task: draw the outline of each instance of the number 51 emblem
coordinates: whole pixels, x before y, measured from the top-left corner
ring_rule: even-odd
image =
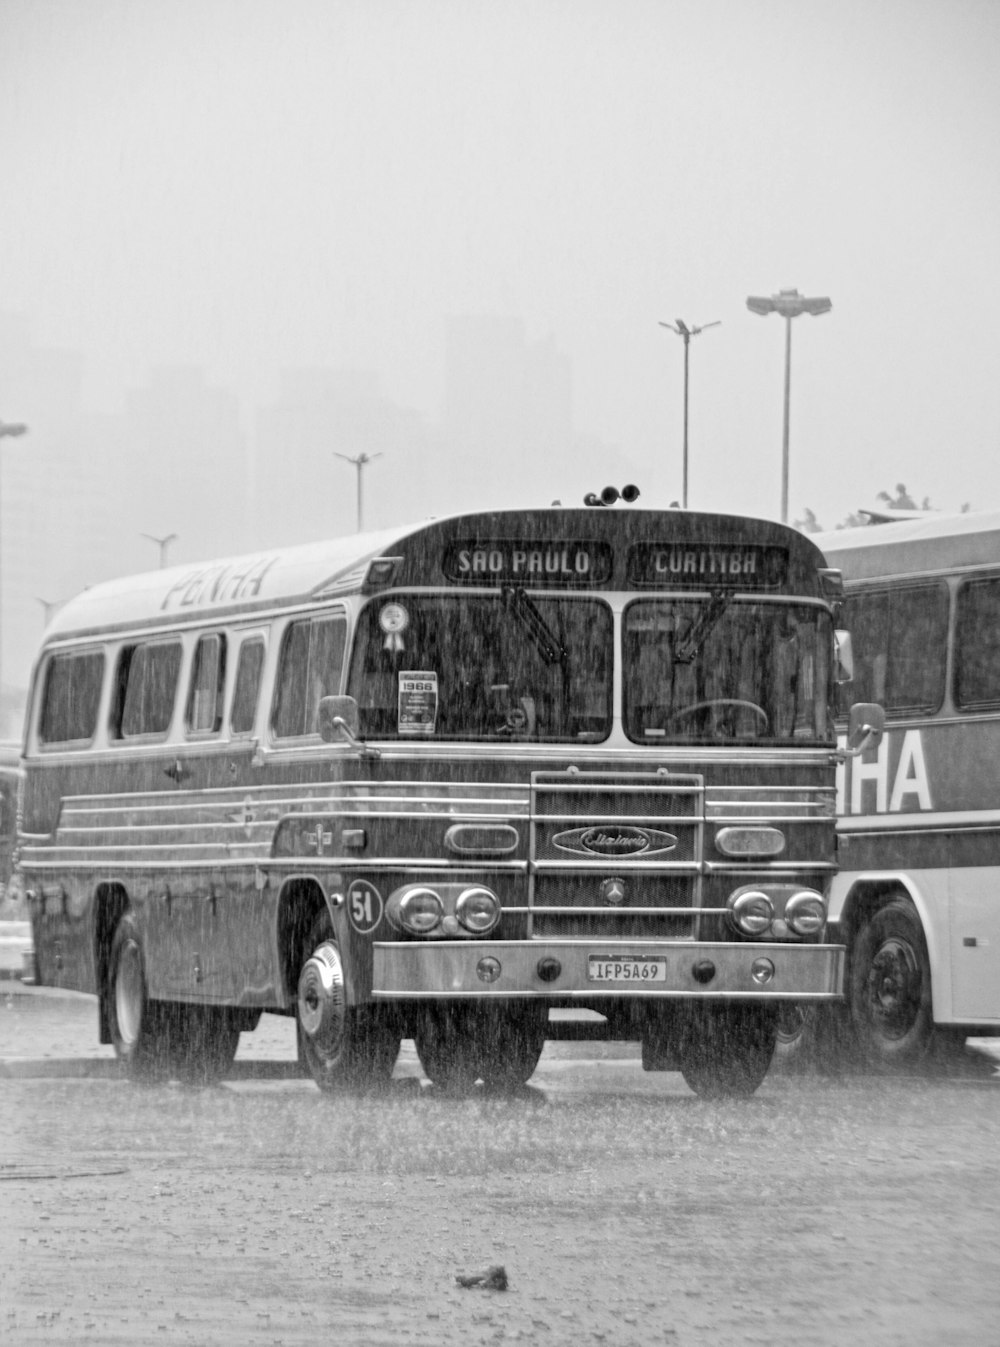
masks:
[[[377,888],[366,880],[354,880],[347,890],[347,908],[349,919],[355,930],[361,934],[368,934],[378,926],[383,914],[383,900]]]

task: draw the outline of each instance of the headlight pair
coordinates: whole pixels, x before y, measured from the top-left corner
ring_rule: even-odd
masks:
[[[796,889],[791,886],[769,886],[767,890],[754,888],[737,891],[728,900],[730,922],[740,934],[757,938],[806,938],[820,933],[825,926],[827,915],[826,905],[822,895],[813,890]]]
[[[397,929],[410,935],[435,938],[473,937],[487,934],[497,926],[501,913],[501,905],[497,896],[486,887],[471,885],[442,884],[438,885],[408,885],[395,891],[390,897],[387,907],[387,917]]]

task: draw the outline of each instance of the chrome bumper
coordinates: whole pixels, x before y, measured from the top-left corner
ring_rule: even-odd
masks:
[[[490,998],[511,996],[556,999],[754,998],[760,999],[835,1000],[842,994],[845,949],[832,945],[748,944],[574,939],[482,942],[374,943],[373,992],[374,999]],[[588,981],[588,957],[592,955],[622,960],[655,957],[666,960],[666,980],[654,983],[616,982],[612,984]],[[773,977],[764,985],[753,977],[752,965],[763,956],[773,965]],[[492,982],[483,981],[476,969],[485,957],[499,961],[500,973]],[[539,976],[539,965],[546,959],[557,960],[562,970],[550,982]],[[707,962],[715,968],[710,980],[704,980]]]

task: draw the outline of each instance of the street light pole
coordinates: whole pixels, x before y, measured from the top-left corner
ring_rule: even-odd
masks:
[[[18,437],[27,433],[28,427],[23,423],[6,423],[0,419],[0,439],[7,437]],[[3,685],[2,656],[2,645],[0,645],[0,690]],[[0,568],[0,617],[2,617],[2,568]],[[2,522],[2,495],[0,495],[0,541],[3,537]]]
[[[336,456],[356,466],[357,474],[357,531],[362,532],[363,511],[362,506],[362,476],[363,468],[377,457],[381,456],[380,452],[370,455],[364,451],[353,457],[334,451]]]
[[[683,320],[678,318],[674,324],[660,321],[659,325],[673,331],[682,337],[684,344],[683,426],[683,468],[682,491],[682,508],[688,509],[688,416],[689,394],[689,348],[691,338],[699,334],[707,328],[722,324],[720,319],[698,326],[689,327]]]
[[[746,303],[749,310],[764,317],[775,311],[785,319],[786,330],[783,411],[781,510],[781,522],[788,523],[789,441],[790,409],[791,332],[792,320],[803,313],[818,316],[831,310],[832,302],[828,297],[806,298],[795,289],[781,291],[769,298],[753,296],[747,298]]]
[[[178,539],[179,535],[173,533],[160,537],[146,533],[142,533],[141,536],[151,541],[159,547],[159,568],[165,568],[166,562],[167,550],[171,542]]]

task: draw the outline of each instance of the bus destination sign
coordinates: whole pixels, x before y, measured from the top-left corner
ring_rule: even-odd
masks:
[[[757,590],[781,587],[788,577],[788,553],[784,547],[754,544],[668,543],[646,543],[632,546],[626,563],[629,586],[716,588],[720,587]]]
[[[546,542],[498,539],[454,542],[446,549],[442,561],[443,570],[449,582],[469,585],[524,584],[534,588],[575,586],[592,587],[607,584],[612,568],[612,550],[609,544],[593,541],[554,541]]]

